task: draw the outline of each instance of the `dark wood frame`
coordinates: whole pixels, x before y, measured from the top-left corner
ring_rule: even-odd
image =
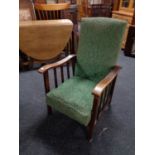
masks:
[[[127,34],[127,39],[124,50],[124,54],[127,56],[131,57],[135,57],[135,51],[133,51],[133,46],[135,42],[135,25],[130,25],[129,27],[128,36]]]
[[[118,73],[121,68],[120,66],[115,66],[108,75],[99,82],[95,87],[92,92],[92,94],[94,97],[93,106],[92,110],[91,119],[87,127],[88,133],[88,139],[90,143],[92,140],[92,138],[94,127],[101,113],[107,106],[109,107],[110,105],[113,93],[116,80],[117,76]],[[37,71],[42,74],[43,74],[44,80],[45,93],[48,93],[50,90],[49,82],[48,71],[49,69],[53,69],[54,71],[54,75],[55,87],[59,86],[58,85],[57,80],[56,69],[60,67],[61,69],[61,78],[63,83],[64,81],[63,69],[62,66],[66,65],[68,78],[70,78],[69,67],[70,62],[73,70],[73,74],[74,76],[74,72],[76,60],[76,55],[72,54],[61,60],[55,63],[49,64],[42,67]],[[48,113],[50,113],[52,112],[52,108],[48,106]]]

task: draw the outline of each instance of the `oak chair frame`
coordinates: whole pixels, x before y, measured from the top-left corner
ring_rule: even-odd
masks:
[[[94,96],[92,112],[91,113],[91,119],[88,125],[87,126],[87,137],[90,143],[92,141],[92,137],[94,128],[96,124],[96,123],[100,116],[102,111],[108,106],[109,108],[113,94],[114,88],[118,73],[121,68],[120,66],[116,66],[109,72],[110,73],[99,82],[97,84],[94,88],[92,92],[93,97]],[[58,87],[57,77],[56,70],[58,68],[60,68],[61,72],[61,78],[62,84],[64,81],[64,75],[63,68],[64,64],[66,66],[68,79],[69,79],[71,75],[70,76],[69,68],[69,64],[71,64],[73,72],[73,76],[74,74],[75,67],[76,61],[76,55],[72,54],[73,55],[69,55],[65,58],[55,63],[49,64],[42,67],[37,71],[42,74],[43,74],[44,81],[45,93],[47,93],[50,91],[49,78],[48,71],[51,69],[53,69],[54,73],[54,77],[55,87]],[[48,110],[48,114],[51,114],[52,112],[52,108],[49,106],[47,106]]]

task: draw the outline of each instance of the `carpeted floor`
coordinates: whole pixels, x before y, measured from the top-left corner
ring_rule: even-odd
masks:
[[[135,78],[134,80],[135,75],[134,64],[135,59],[133,58],[125,57],[122,53],[119,59],[119,63],[123,68],[120,73],[117,81],[112,102],[111,110],[105,112],[100,119],[96,127],[94,134],[94,139],[91,144],[87,142],[85,135],[85,131],[83,127],[74,121],[59,113],[55,111],[53,115],[47,116],[43,83],[42,75],[41,75],[35,71],[22,72],[19,79],[20,85],[20,93],[19,91],[20,98],[19,100],[20,104],[19,108],[20,112],[20,155],[87,155],[134,155],[135,149],[134,144],[135,146],[135,110],[135,90],[134,86]]]

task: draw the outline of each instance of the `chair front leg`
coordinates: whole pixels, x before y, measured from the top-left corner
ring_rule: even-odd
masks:
[[[98,108],[100,98],[99,97],[94,95],[93,107],[92,110],[91,119],[87,127],[88,133],[88,141],[91,142],[92,140],[93,131],[97,120]]]
[[[45,90],[45,94],[49,92],[50,90],[49,80],[48,69],[47,71],[43,73],[44,83]],[[52,107],[47,105],[48,114],[52,114]]]

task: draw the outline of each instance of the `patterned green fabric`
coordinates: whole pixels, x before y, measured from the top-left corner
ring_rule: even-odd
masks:
[[[91,116],[91,112],[93,100],[93,95],[91,95],[92,90],[95,86],[95,83],[91,81],[78,77],[74,77],[68,80],[67,80],[57,88],[53,90],[47,94],[47,104],[53,107],[60,112],[64,113],[65,114],[71,118],[75,120],[76,120],[82,124],[86,125],[89,123]]]
[[[86,126],[89,122],[91,118],[91,112],[93,101],[93,96],[91,93],[97,82],[103,78],[111,69],[116,63],[119,51],[121,46],[122,36],[126,26],[126,22],[114,19],[108,18],[104,18],[98,17],[100,18],[84,18],[81,23],[81,27],[79,47],[77,55],[77,63],[75,73],[75,77],[71,78],[72,79],[67,80],[57,88],[53,90],[47,94],[47,104],[49,105],[73,119]]]
[[[92,80],[97,82],[101,80],[110,70],[116,63],[119,53],[121,45],[122,40],[122,36],[125,29],[126,23],[125,21],[109,18],[97,17],[99,18],[84,18],[81,23],[81,27],[80,38],[79,46],[77,54],[77,62],[75,75],[78,76]]]

